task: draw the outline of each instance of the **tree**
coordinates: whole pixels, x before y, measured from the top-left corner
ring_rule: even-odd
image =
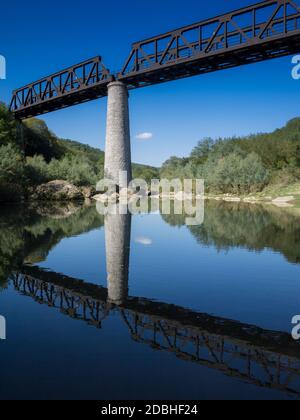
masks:
[[[186,164],[188,164],[190,160],[189,159],[179,158],[175,156],[173,156],[163,164],[161,169],[160,172],[160,177],[163,178],[170,179],[177,178],[181,178],[185,176],[185,168]]]
[[[22,157],[19,151],[15,145],[11,144],[7,144],[7,145],[0,147],[0,202],[20,201],[23,195],[24,169]]]
[[[23,176],[23,166],[22,157],[19,151],[14,144],[8,144],[7,145],[0,147],[0,181],[3,182],[12,183],[17,181],[19,184],[22,180]]]
[[[24,124],[24,128],[25,154],[32,157],[36,155],[42,155],[48,163],[53,158],[60,158],[63,152],[59,145],[58,139],[48,128],[45,122],[35,118],[27,120]]]
[[[209,155],[215,144],[213,139],[209,138],[206,138],[201,141],[199,141],[197,145],[192,151],[190,157],[193,159],[205,160]]]
[[[9,112],[7,108],[4,104],[0,102],[0,146],[6,145],[10,143],[15,144],[17,143],[16,138],[16,124],[12,116]]]
[[[246,194],[247,193],[261,191],[267,183],[269,179],[269,174],[258,155],[252,153],[243,159],[239,154],[231,153],[231,154],[216,161],[209,161],[204,169],[205,179],[209,187],[214,190],[219,192],[226,193]]]

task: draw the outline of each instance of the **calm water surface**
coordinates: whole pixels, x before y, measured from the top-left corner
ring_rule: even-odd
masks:
[[[1,368],[0,399],[269,399],[300,399],[300,344],[291,339],[291,318],[300,312],[300,218],[293,210],[259,206],[208,202],[206,206],[204,225],[196,227],[186,227],[184,216],[152,214],[132,216],[100,216],[94,207],[37,207],[30,209],[6,207],[0,209],[0,314],[7,319],[7,341],[0,341]]]

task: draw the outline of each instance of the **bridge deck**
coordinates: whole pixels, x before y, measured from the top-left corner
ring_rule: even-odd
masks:
[[[265,1],[210,19],[191,25],[142,41],[134,43],[130,54],[123,68],[117,75],[117,79],[127,84],[129,89],[133,89],[233,67],[281,57],[300,52],[300,0],[265,0]],[[104,66],[100,57],[98,57],[14,91],[10,108],[18,119],[27,118],[102,97],[107,95],[107,85],[114,78]]]
[[[16,118],[21,119],[29,118],[85,102],[103,97],[107,95],[107,85],[112,81],[112,77],[109,72],[102,63],[101,57],[96,57],[84,62],[30,84],[13,92],[13,96],[10,107]]]
[[[300,8],[296,2],[291,0],[268,0],[236,11],[181,28],[159,36],[133,44],[131,53],[124,67],[119,75],[119,79],[125,82],[132,88],[136,88],[229,68],[293,54],[300,51]]]

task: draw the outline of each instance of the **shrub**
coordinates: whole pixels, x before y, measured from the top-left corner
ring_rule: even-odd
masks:
[[[58,158],[62,155],[62,151],[57,137],[49,130],[45,122],[35,118],[27,120],[24,124],[24,134],[25,150],[26,156],[42,155],[48,163],[52,158]]]
[[[0,181],[4,183],[12,183],[14,182],[19,184],[23,181],[24,167],[22,157],[18,149],[12,144],[8,144],[0,147]]]
[[[96,185],[98,178],[96,173],[92,166],[88,160],[82,157],[66,157],[61,160],[52,160],[49,164],[49,175],[53,181],[55,179],[60,179],[68,181],[78,186],[92,185]]]
[[[6,145],[10,143],[12,144],[16,144],[17,143],[16,134],[16,125],[15,121],[5,105],[1,103],[0,104],[0,144],[1,146]]]
[[[70,156],[66,157],[61,160],[52,159],[48,165],[43,156],[35,156],[32,158],[27,158],[26,173],[29,180],[32,185],[37,185],[55,180],[64,180],[78,186],[96,185],[98,179],[98,175],[88,160],[83,157],[82,158]]]
[[[216,162],[212,160],[207,162],[204,169],[204,173],[205,179],[209,188],[215,191],[225,193],[247,194],[247,193],[260,191],[264,188],[268,181],[270,176],[268,171],[264,166],[259,156],[254,153],[250,154],[244,158],[234,152],[232,154],[220,159]]]
[[[35,155],[35,156],[31,158],[27,158],[26,165],[26,177],[30,185],[37,185],[48,182],[51,178],[49,174],[49,166],[46,162],[43,156],[37,155]]]

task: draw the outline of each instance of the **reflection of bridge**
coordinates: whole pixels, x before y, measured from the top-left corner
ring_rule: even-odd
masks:
[[[178,358],[218,370],[227,375],[257,386],[282,391],[288,394],[300,397],[300,345],[291,338],[289,334],[280,332],[267,331],[254,326],[195,312],[176,306],[140,298],[129,298],[117,304],[110,302],[108,289],[54,273],[46,272],[34,267],[24,267],[21,273],[15,273],[12,278],[15,289],[22,294],[33,298],[37,303],[46,304],[50,307],[60,309],[62,313],[75,319],[84,321],[101,329],[102,324],[111,313],[118,313],[135,341],[149,345],[155,350],[162,350],[172,353]]]
[[[118,184],[119,180],[119,171],[126,171],[131,177],[131,164],[128,95],[128,90],[234,67],[280,57],[299,52],[300,44],[300,13],[299,0],[267,0],[191,25],[133,44],[131,52],[123,68],[119,74],[113,76],[103,64],[100,56],[34,82],[14,91],[10,107],[16,118],[20,120],[53,111],[108,95],[107,129],[105,163],[106,176]]]

